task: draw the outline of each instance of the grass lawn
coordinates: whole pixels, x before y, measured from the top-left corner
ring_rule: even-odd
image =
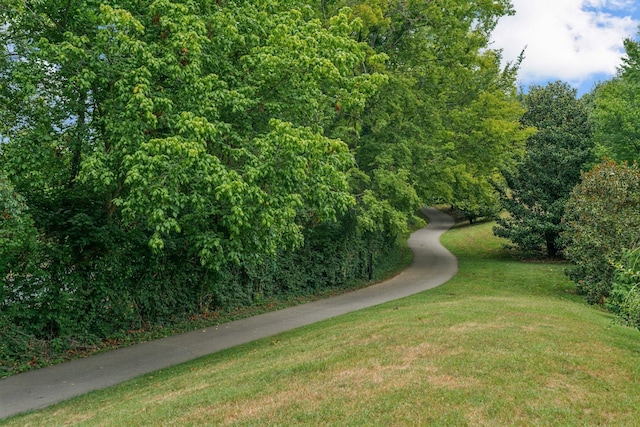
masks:
[[[618,325],[611,315],[584,304],[562,272],[566,265],[555,263],[525,263],[513,260],[501,250],[501,244],[491,233],[492,223],[453,229],[443,236],[443,241],[459,258],[461,268],[456,278],[441,287],[405,299],[347,315],[222,352],[171,369],[160,371],[102,391],[95,392],[34,413],[15,417],[0,424],[22,426],[101,425],[127,426],[170,425],[367,425],[492,426],[499,425],[582,426],[587,425],[640,426],[640,331]]]

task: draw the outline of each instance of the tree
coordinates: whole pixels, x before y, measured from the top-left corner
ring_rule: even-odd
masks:
[[[83,2],[40,2],[4,19],[6,28],[2,42],[17,60],[6,62],[1,74],[4,101],[13,100],[13,127],[9,127],[3,161],[12,181],[25,196],[41,204],[42,212],[53,198],[76,198],[75,193],[102,206],[101,222],[111,222],[117,227],[143,227],[153,249],[161,251],[169,237],[181,235],[201,262],[215,268],[244,254],[273,253],[276,249],[300,245],[304,226],[334,218],[353,204],[345,173],[354,163],[345,143],[324,137],[323,126],[336,115],[335,105],[339,98],[343,112],[355,112],[376,86],[376,76],[354,72],[367,58],[365,46],[349,38],[355,28],[346,12],[335,15],[326,27],[309,17],[309,10],[289,9],[275,1],[227,3],[159,0],[146,3],[122,2],[116,7],[88,0]]]
[[[635,249],[640,246],[640,169],[637,164],[618,164],[610,159],[597,165],[590,171],[583,174],[581,182],[574,188],[566,205],[566,211],[563,220],[564,230],[562,237],[566,247],[566,257],[576,265],[568,274],[576,283],[579,291],[584,294],[590,303],[603,303],[609,294],[616,271],[616,266],[622,264],[626,251]]]
[[[351,146],[360,170],[366,173],[369,205],[375,199],[397,213],[389,216],[405,223],[412,219],[419,205],[446,202],[465,207],[470,213],[495,202],[495,193],[490,183],[500,172],[501,166],[510,164],[521,155],[527,132],[518,121],[523,112],[515,96],[515,77],[517,63],[502,69],[500,53],[489,48],[489,37],[498,19],[513,12],[508,1],[414,1],[346,0],[332,3],[337,7],[347,4],[364,23],[356,36],[377,52],[387,56],[386,73],[388,80],[368,102],[361,121],[338,122],[333,131],[351,132]]]
[[[521,154],[526,132],[518,122],[522,110],[515,97],[515,66],[500,68],[500,53],[489,49],[489,35],[499,17],[513,12],[507,0],[332,0],[182,1],[162,0],[107,2],[98,1],[10,0],[0,8],[0,102],[1,166],[15,192],[22,195],[44,244],[37,275],[21,275],[41,300],[15,303],[34,310],[15,309],[40,337],[92,334],[100,336],[146,323],[165,323],[194,310],[252,301],[255,295],[281,287],[296,291],[293,276],[304,289],[356,272],[359,278],[374,277],[376,261],[386,258],[422,204],[448,201],[472,210],[492,200],[490,183]],[[322,258],[326,260],[306,277],[291,259],[303,265]]]
[[[594,139],[596,143],[599,154],[620,161],[631,161],[640,160],[640,123],[637,118],[640,113],[640,42],[628,39],[624,42],[626,55],[616,77],[599,85],[594,91],[594,109],[592,114],[595,127]]]
[[[565,211],[565,205],[574,186],[579,182],[581,169],[593,159],[591,134],[592,130],[587,109],[582,101],[576,98],[576,91],[563,82],[556,82],[543,86],[533,86],[523,100],[527,110],[522,119],[523,125],[536,127],[538,132],[527,140],[525,156],[514,172],[505,172],[507,189],[503,189],[501,203],[510,216],[500,218],[493,232],[498,236],[507,238],[517,247],[523,251],[537,253],[545,251],[547,256],[556,257],[562,249],[559,236],[563,229],[562,218]]]

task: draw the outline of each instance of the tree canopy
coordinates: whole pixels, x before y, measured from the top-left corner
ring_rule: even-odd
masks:
[[[594,139],[597,145],[599,155],[611,158],[620,161],[635,161],[640,160],[640,123],[637,118],[640,113],[640,42],[628,39],[624,43],[626,54],[616,76],[610,80],[602,83],[594,90],[594,110],[592,115],[595,123],[595,132]]]
[[[56,2],[44,2],[7,16],[3,42],[15,60],[4,62],[2,100],[11,107],[12,125],[3,134],[11,140],[3,148],[3,166],[20,192],[38,194],[41,202],[81,191],[123,226],[142,225],[149,229],[151,247],[161,250],[166,237],[176,232],[186,236],[202,262],[215,267],[244,253],[258,254],[300,244],[303,225],[333,218],[353,204],[345,173],[354,163],[346,143],[324,137],[323,129],[337,114],[334,107],[339,98],[345,113],[356,114],[382,79],[378,74],[355,72],[369,60],[375,60],[365,46],[349,37],[357,28],[345,10],[324,23],[309,17],[309,9],[286,9],[277,2],[230,2],[221,7],[215,2],[176,2],[164,1],[121,3],[117,6],[89,1],[58,7]]]
[[[501,53],[489,48],[489,37],[498,19],[513,12],[508,1],[398,1],[352,1],[323,2],[324,8],[349,5],[362,20],[363,26],[356,36],[377,52],[388,57],[386,72],[388,80],[368,102],[354,138],[349,138],[360,170],[366,174],[373,193],[401,215],[402,220],[413,213],[419,204],[450,203],[473,211],[495,202],[495,194],[490,183],[499,178],[501,169],[513,164],[522,154],[527,132],[517,121],[524,111],[516,98],[515,82],[517,63],[501,69]]]

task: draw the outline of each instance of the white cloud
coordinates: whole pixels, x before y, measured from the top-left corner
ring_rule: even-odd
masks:
[[[577,86],[592,79],[597,75],[613,76],[624,52],[622,43],[625,38],[636,36],[640,22],[632,17],[637,8],[637,2],[633,0],[512,0],[516,12],[515,16],[502,18],[493,34],[493,47],[503,49],[503,58],[508,61],[513,61],[526,46],[525,57],[520,70],[519,78],[522,83],[527,84],[558,79],[569,82]]]
[[[585,6],[600,9],[605,9],[623,11],[628,11],[633,12],[637,7],[636,0],[586,0],[583,2]]]

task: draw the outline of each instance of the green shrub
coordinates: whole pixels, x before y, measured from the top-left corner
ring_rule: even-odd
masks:
[[[576,265],[567,273],[576,283],[579,291],[584,294],[590,303],[604,303],[611,291],[617,265],[622,261],[625,251],[637,247],[640,243],[640,169],[637,164],[629,165],[607,160],[594,167],[591,171],[583,174],[582,180],[574,189],[567,203],[563,223],[566,231],[561,235],[566,246],[565,256]]]
[[[239,264],[229,262],[216,271],[202,265],[186,239],[179,235],[167,240],[162,254],[154,254],[147,243],[147,234],[143,228],[131,228],[125,233],[99,214],[89,215],[77,201],[67,200],[64,211],[52,205],[49,199],[49,209],[41,208],[40,220],[56,233],[31,254],[33,262],[21,267],[17,265],[3,279],[0,289],[0,371],[13,372],[44,365],[57,358],[65,358],[111,339],[129,339],[129,331],[154,330],[175,325],[199,314],[259,304],[273,299],[312,295],[325,290],[348,287],[353,282],[374,279],[398,262],[398,239],[393,233],[360,233],[354,214],[344,216],[338,221],[324,223],[305,229],[305,245],[292,251],[282,251],[269,257],[242,257]]]
[[[628,324],[640,329],[640,247],[633,250],[626,251],[622,261],[616,267],[610,298],[607,301],[607,307],[619,316]]]
[[[7,313],[0,312],[0,345],[0,377],[12,372],[24,370],[28,367],[37,365],[38,357],[41,353],[44,347],[43,343],[34,336],[29,334],[22,328],[12,322]]]
[[[33,225],[33,221],[29,213],[24,198],[16,192],[13,186],[4,175],[0,172],[0,278],[3,279],[11,270],[14,265],[28,263],[29,253],[35,250],[37,241],[37,231]]]

